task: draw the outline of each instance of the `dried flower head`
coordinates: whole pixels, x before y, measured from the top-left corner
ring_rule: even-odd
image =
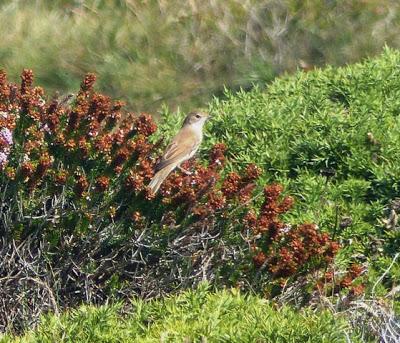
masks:
[[[105,176],[101,176],[96,179],[96,189],[98,192],[102,192],[106,191],[109,186],[110,181],[109,177]]]
[[[81,84],[81,91],[86,92],[90,91],[93,87],[94,84],[96,80],[96,75],[92,73],[87,73],[84,78],[83,82]]]
[[[33,83],[33,71],[29,69],[24,69],[21,76],[22,83],[21,81],[21,86],[20,90],[22,95],[24,95],[29,93]]]
[[[88,188],[89,187],[89,183],[85,175],[83,175],[78,173],[75,175],[75,179],[76,181],[74,189],[75,193],[78,197],[82,197],[84,193]]]

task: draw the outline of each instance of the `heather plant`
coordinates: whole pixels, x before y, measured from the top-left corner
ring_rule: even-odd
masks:
[[[4,71],[0,72],[2,148],[5,155],[0,172],[2,201],[1,205],[2,265],[0,271],[3,284],[0,292],[4,299],[0,321],[2,327],[18,330],[27,324],[24,318],[31,317],[28,323],[35,322],[42,311],[49,309],[58,313],[59,308],[84,302],[100,303],[111,297],[126,297],[133,294],[149,297],[192,286],[205,279],[221,285],[238,285],[251,284],[256,290],[266,279],[278,288],[283,279],[296,279],[299,275],[329,267],[339,247],[329,236],[318,231],[314,224],[292,225],[280,221],[280,215],[287,212],[293,204],[293,198],[282,195],[283,188],[279,185],[266,186],[260,204],[255,194],[262,169],[251,163],[240,173],[224,173],[227,147],[221,143],[214,144],[209,151],[208,162],[193,160],[185,162],[184,168],[193,172],[189,175],[177,171],[172,173],[161,187],[158,195],[151,194],[147,186],[153,175],[157,156],[163,143],[156,135],[157,126],[150,115],[126,113],[121,102],[94,91],[95,75],[86,74],[75,99],[48,98],[42,88],[33,86],[33,71],[24,69],[19,86],[8,82]],[[29,303],[16,301],[22,295]]]

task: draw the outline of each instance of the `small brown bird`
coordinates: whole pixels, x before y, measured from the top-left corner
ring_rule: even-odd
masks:
[[[156,173],[149,184],[149,188],[153,194],[157,193],[158,189],[171,172],[177,167],[187,173],[179,166],[185,161],[193,157],[202,142],[203,134],[203,126],[208,117],[207,113],[196,111],[188,114],[183,123],[182,127],[167,147],[163,155],[155,168]]]

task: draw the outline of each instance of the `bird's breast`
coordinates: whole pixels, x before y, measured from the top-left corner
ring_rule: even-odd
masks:
[[[193,139],[197,139],[200,143],[202,139],[202,126],[194,124],[188,127],[189,130],[188,130],[193,137]]]

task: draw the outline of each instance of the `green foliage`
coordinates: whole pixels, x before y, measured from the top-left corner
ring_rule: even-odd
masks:
[[[331,64],[338,65],[358,61],[363,57],[379,53],[385,43],[394,47],[399,47],[399,2],[395,0],[341,1],[283,1],[255,0],[245,1],[229,0],[221,2],[209,1],[170,1],[96,0],[83,1],[39,0],[23,1],[3,0],[0,5],[0,68],[6,69],[15,80],[23,68],[31,68],[37,71],[39,84],[53,91],[69,92],[76,89],[85,72],[95,72],[102,76],[99,89],[114,97],[123,98],[136,110],[157,110],[163,102],[173,107],[181,106],[185,109],[203,104],[213,95],[222,93],[223,84],[233,90],[241,87],[250,88],[252,83],[263,84],[284,71],[292,71],[300,66],[307,69],[316,65]]]
[[[381,57],[346,67],[302,72],[274,81],[266,90],[256,89],[250,92],[226,93],[227,99],[223,101],[215,99],[209,108],[214,117],[208,128],[205,149],[216,141],[224,141],[228,148],[230,168],[238,170],[255,160],[264,169],[263,182],[277,180],[286,186],[287,192],[296,198],[294,209],[288,215],[293,222],[309,221],[318,223],[322,231],[330,232],[341,244],[343,248],[337,259],[343,267],[353,261],[362,261],[369,274],[368,284],[373,284],[389,265],[394,255],[400,248],[397,228],[389,228],[384,225],[394,202],[400,197],[400,111],[400,52],[386,49]],[[390,291],[400,276],[397,262],[385,277],[382,288]]]
[[[400,123],[399,119],[400,95],[399,69],[400,53],[387,49],[380,58],[368,60],[363,63],[337,69],[331,68],[309,72],[300,72],[291,77],[282,78],[275,81],[264,91],[257,89],[250,92],[226,93],[227,101],[215,100],[210,107],[213,115],[204,149],[216,141],[224,141],[228,147],[228,154],[232,163],[231,168],[239,169],[254,160],[264,168],[264,181],[278,180],[288,187],[289,192],[296,195],[297,200],[296,213],[292,214],[299,221],[306,219],[318,222],[323,228],[332,232],[340,229],[338,225],[342,217],[349,216],[353,222],[339,234],[347,238],[367,239],[368,234],[381,234],[377,219],[390,201],[400,195],[400,186],[399,182],[400,168],[397,162],[400,157]]]
[[[163,341],[170,342],[196,342],[204,340],[212,342],[294,342],[298,343],[305,342],[346,342],[346,334],[355,342],[360,341],[355,333],[351,333],[344,320],[325,311],[317,315],[307,310],[298,312],[288,307],[274,308],[272,304],[255,296],[241,294],[238,290],[211,292],[206,284],[202,284],[194,291],[187,291],[179,295],[158,300],[148,301],[134,299],[129,310],[123,308],[121,304],[96,307],[84,306],[57,317],[53,315],[45,315],[37,329],[28,332],[20,338],[4,337],[3,342],[18,342],[22,343],[47,342],[155,342]]]

